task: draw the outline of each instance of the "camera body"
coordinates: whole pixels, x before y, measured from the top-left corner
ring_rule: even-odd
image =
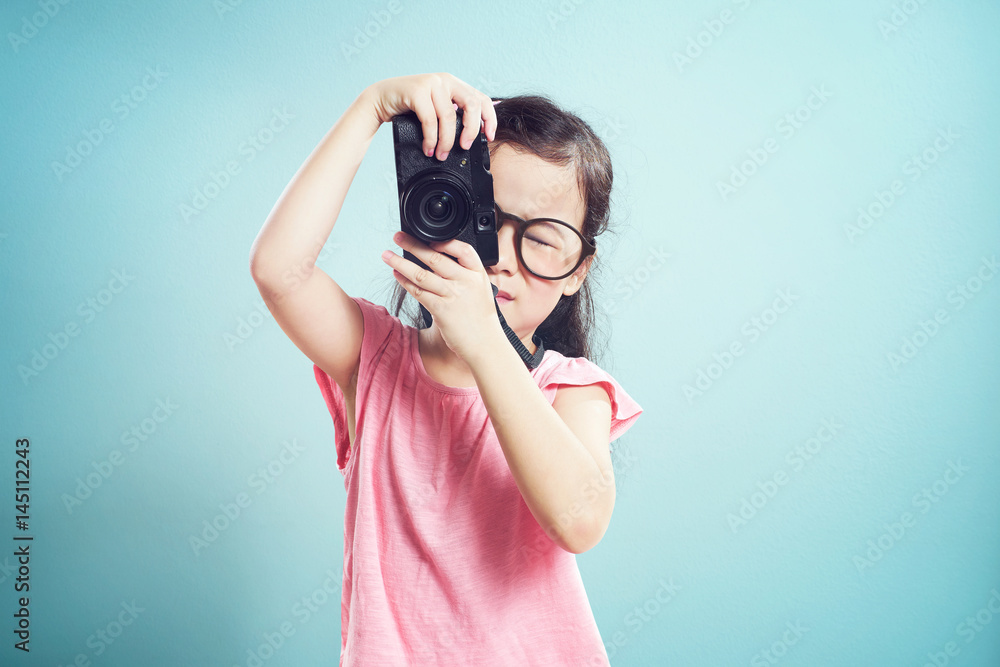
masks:
[[[462,129],[462,112],[458,110],[454,145],[443,162],[422,152],[423,134],[418,117],[412,112],[395,116],[393,120],[393,137],[401,222],[401,230],[426,243],[457,238],[474,246],[484,266],[495,265],[499,259],[493,185],[487,140],[481,130],[467,151],[458,145]],[[426,268],[422,262],[406,250],[403,256]]]

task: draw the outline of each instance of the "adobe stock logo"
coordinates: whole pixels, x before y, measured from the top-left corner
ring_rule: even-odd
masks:
[[[634,606],[632,610],[623,617],[623,624],[632,632],[631,636],[620,630],[611,634],[609,638],[610,642],[605,642],[605,648],[609,659],[614,658],[618,651],[628,643],[632,636],[636,635],[654,619],[669,603],[675,599],[682,587],[674,582],[672,576],[665,580],[661,577],[657,581],[658,587],[651,596],[640,605]]]
[[[809,629],[796,620],[793,624],[790,620],[785,626],[787,628],[780,639],[776,640],[767,648],[754,655],[750,660],[751,667],[765,667],[778,663]]]
[[[116,296],[136,279],[124,269],[122,271],[112,270],[112,279],[107,283],[107,287],[99,290],[94,297],[89,297],[78,305],[76,313],[83,318],[82,325],[71,319],[54,333],[49,332],[47,336],[50,342],[44,343],[40,349],[34,348],[31,352],[30,367],[23,364],[18,365],[17,370],[23,384],[27,385],[30,378],[38,377],[68,346],[72,339],[80,334],[83,326],[90,323],[113,302]]]
[[[236,8],[243,4],[244,0],[214,0],[213,6],[220,20],[223,20],[225,14],[234,12]]]
[[[886,356],[887,360],[893,371],[898,372],[901,367],[913,360],[924,347],[940,332],[941,328],[951,322],[947,308],[940,308],[935,311],[934,317],[919,321],[917,328],[912,333],[901,338],[901,343],[898,349],[889,352]],[[963,283],[956,285],[946,296],[947,303],[955,305],[954,312],[962,310],[985,286],[996,274],[1000,267],[995,254],[991,258],[983,257],[975,275],[971,276]]]
[[[615,281],[612,298],[603,300],[600,305],[608,315],[615,315],[618,311],[618,306],[627,302],[639,293],[642,289],[661,268],[666,265],[666,261],[673,256],[664,250],[663,246],[651,247],[645,259],[630,272]]]
[[[72,514],[75,508],[80,506],[93,495],[95,491],[114,475],[117,469],[125,463],[127,455],[123,450],[113,449],[104,460],[90,462],[92,470],[84,478],[76,477],[77,484],[72,494],[63,493],[61,498],[68,513]],[[165,400],[157,398],[155,408],[137,424],[132,425],[130,429],[121,433],[120,444],[129,446],[127,452],[136,452],[142,443],[146,443],[179,407],[169,396]]]
[[[238,155],[244,160],[234,159],[227,161],[223,168],[211,172],[209,177],[202,186],[196,187],[190,200],[179,203],[179,212],[184,224],[190,223],[192,218],[199,215],[209,206],[210,202],[218,198],[231,183],[234,177],[240,174],[244,165],[249,165],[259,154],[265,150],[296,116],[283,107],[281,110],[273,107],[271,117],[267,123],[245,139],[238,147]]]
[[[742,498],[736,514],[730,512],[727,516],[727,521],[734,535],[741,528],[749,524],[777,495],[784,486],[788,485],[794,474],[804,469],[806,465],[820,454],[825,444],[830,443],[844,426],[833,418],[824,418],[814,436],[809,438],[802,444],[797,445],[786,453],[785,460],[789,470],[779,468],[770,476],[756,483],[757,490]]]
[[[713,361],[708,363],[705,368],[698,368],[694,383],[683,385],[682,390],[690,405],[695,399],[704,395],[735,363],[746,351],[742,340],[738,339],[732,341],[722,352],[713,354]],[[771,305],[747,320],[740,329],[748,345],[754,343],[778,321],[781,315],[786,314],[800,297],[792,293],[790,289],[776,291],[777,296]]]
[[[342,594],[341,582],[344,576],[329,569],[324,573],[326,577],[321,585],[295,603],[289,613],[299,622],[300,626],[305,624],[326,605],[331,602],[340,601]],[[264,641],[251,648],[247,648],[245,652],[246,660],[242,663],[232,667],[260,667],[274,656],[284,645],[288,639],[295,635],[297,629],[290,620],[286,619],[271,632],[265,632],[260,635]]]
[[[59,182],[81,165],[86,157],[92,154],[115,129],[115,123],[111,118],[106,117],[97,122],[97,128],[83,130],[83,138],[74,145],[67,145],[65,155],[62,162],[55,160],[51,163],[51,167]],[[162,81],[169,76],[169,72],[162,71],[160,65],[155,68],[147,67],[145,75],[139,83],[110,102],[110,109],[119,121],[123,121],[144,102],[152,91],[158,88]]]
[[[399,0],[389,0],[385,8],[381,10],[374,10],[370,12],[370,19],[362,27],[355,26],[353,38],[350,43],[340,42],[341,52],[347,62],[350,62],[352,58],[360,55],[362,50],[371,44],[373,40],[379,36],[383,30],[390,25],[394,17],[401,13],[403,8]]]
[[[994,587],[990,592],[991,594],[985,605],[976,611],[974,615],[968,615],[955,627],[955,633],[964,639],[966,645],[970,644],[991,624],[995,617],[1000,616],[1000,591]],[[961,653],[961,649],[957,641],[949,641],[943,646],[941,651],[927,653],[928,660],[924,663],[923,667],[945,667],[951,663],[951,658],[956,657]]]
[[[231,352],[238,346],[246,342],[263,323],[269,319],[273,319],[273,316],[263,300],[258,299],[255,304],[255,308],[249,312],[245,319],[241,316],[236,318],[237,324],[235,329],[235,333],[223,332],[223,339]]]
[[[902,540],[909,530],[915,527],[918,517],[906,510],[899,517],[898,521],[883,524],[884,531],[874,539],[869,539],[866,544],[867,548],[862,554],[853,556],[853,562],[860,574],[871,568],[884,557],[886,553]],[[921,514],[926,514],[948,494],[952,487],[958,483],[972,467],[963,464],[961,459],[947,461],[947,466],[940,477],[928,486],[923,488],[912,497],[911,503],[915,509],[919,509]]]
[[[50,19],[54,18],[60,11],[62,6],[68,4],[71,0],[39,0],[37,4],[42,11],[35,12],[30,19],[26,16],[22,17],[20,33],[8,32],[7,36],[14,52],[18,53],[21,47],[28,44],[29,40],[36,36],[41,29],[48,25]]]
[[[779,140],[773,137],[767,137],[760,146],[746,150],[747,159],[732,165],[729,177],[726,181],[716,181],[716,187],[724,203],[741,188],[780,150],[781,144]],[[777,120],[773,126],[782,139],[788,140],[795,136],[813,117],[815,113],[824,107],[833,95],[824,84],[810,88],[810,93],[803,103]]]
[[[882,35],[884,40],[888,40],[889,36],[893,34],[908,23],[910,19],[918,13],[922,7],[928,0],[906,0],[892,6],[893,10],[886,21],[883,19],[878,21],[877,26]]]
[[[907,186],[902,179],[896,178],[883,190],[876,188],[873,198],[865,205],[856,209],[857,216],[854,223],[845,223],[843,228],[849,242],[853,243],[884,217],[907,191]],[[962,135],[955,133],[949,125],[947,129],[939,129],[936,136],[922,151],[909,157],[903,164],[901,168],[902,175],[909,177],[909,182],[916,183],[940,159],[941,155],[949,150]]]
[[[228,530],[252,503],[254,498],[245,491],[240,491],[234,497],[232,502],[218,504],[220,512],[203,521],[197,534],[193,533],[188,536],[188,542],[195,556],[198,557],[202,551],[218,540],[221,534]],[[247,486],[256,490],[257,496],[266,492],[286,470],[306,449],[293,438],[290,442],[286,440],[280,454],[247,478]]]
[[[66,666],[81,667],[90,667],[93,663],[89,654],[96,658],[109,651],[118,638],[124,634],[127,627],[133,625],[141,613],[145,612],[146,608],[138,606],[134,598],[130,603],[123,600],[120,604],[121,611],[114,612],[112,620],[100,627],[87,637],[85,644],[89,652],[78,652],[71,662]]]
[[[679,73],[683,73],[685,67],[692,65],[694,61],[701,57],[724,33],[727,25],[733,24],[739,16],[730,9],[723,9],[719,13],[717,18],[713,18],[703,21],[704,30],[699,31],[696,35],[688,38],[687,45],[683,52],[674,51],[672,56]],[[751,4],[751,0],[733,0],[733,2],[741,11],[745,11]]]
[[[547,12],[546,17],[552,30],[555,30],[558,24],[567,21],[567,19],[575,14],[576,6],[583,4],[584,0],[561,0],[557,8],[559,13],[552,11]]]

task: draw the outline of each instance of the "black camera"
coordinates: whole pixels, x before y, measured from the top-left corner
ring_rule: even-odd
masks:
[[[426,243],[457,238],[470,244],[475,248],[484,266],[495,265],[499,259],[493,188],[487,139],[481,130],[469,150],[462,149],[458,142],[462,131],[462,112],[458,110],[454,145],[443,162],[422,152],[423,134],[418,117],[412,112],[395,116],[393,120],[393,136],[402,231]],[[404,257],[427,269],[425,264],[405,250]]]

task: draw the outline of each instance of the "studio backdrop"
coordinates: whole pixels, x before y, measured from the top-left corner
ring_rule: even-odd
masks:
[[[364,88],[389,76],[446,71],[493,97],[539,93],[581,116],[607,145],[614,164],[611,234],[601,237],[593,287],[606,353],[598,360],[645,409],[635,426],[615,443],[618,492],[614,515],[602,542],[576,558],[612,665],[990,666],[1000,664],[1000,126],[1000,5],[989,0],[802,3],[751,0],[621,3],[593,0],[487,3],[372,0],[356,3],[207,0],[161,3],[10,0],[1,7],[0,245],[2,334],[0,455],[0,665],[294,665],[333,665],[339,658],[345,490],[336,462],[334,427],[307,359],[282,332],[264,304],[248,269],[251,244],[281,192],[317,143]],[[390,128],[380,128],[316,263],[350,294],[388,307],[393,277],[379,257],[400,225]]]

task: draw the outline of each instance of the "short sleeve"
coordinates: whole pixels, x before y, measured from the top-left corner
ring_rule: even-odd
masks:
[[[610,440],[613,441],[625,433],[635,422],[643,411],[640,405],[630,396],[625,391],[611,375],[589,360],[581,357],[568,358],[554,352],[549,352],[557,359],[542,376],[539,381],[540,388],[546,393],[551,392],[560,385],[584,386],[597,384],[603,387],[609,396],[612,412]]]
[[[352,297],[361,309],[364,325],[364,331],[362,341],[355,406],[357,412],[355,422],[357,428],[356,441],[360,438],[363,426],[363,407],[371,385],[373,371],[394,333],[401,333],[402,326],[399,320],[391,315],[385,307],[374,304],[362,298]],[[329,374],[313,363],[314,376],[334,423],[338,468],[343,475],[350,455],[350,440],[346,409],[346,400],[340,387]]]

